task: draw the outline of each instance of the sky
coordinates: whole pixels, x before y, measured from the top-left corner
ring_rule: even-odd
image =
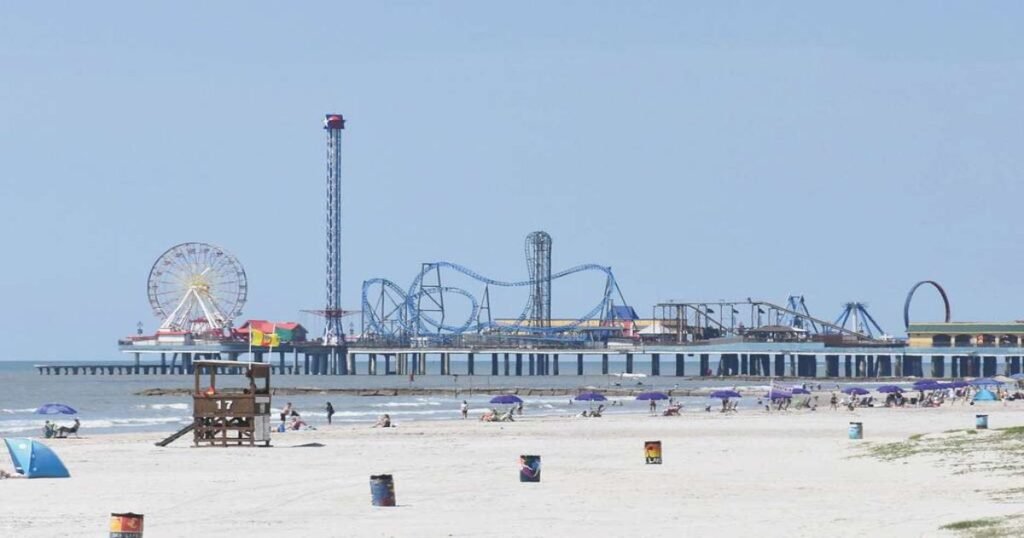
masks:
[[[782,303],[789,294],[803,294],[813,314],[834,319],[846,301],[862,301],[887,331],[901,336],[905,294],[917,280],[937,279],[950,295],[954,320],[1021,319],[1023,251],[1017,249],[1024,163],[1024,34],[1019,29],[1024,4],[1012,2],[870,2],[847,6],[820,2],[456,2],[306,2],[296,6],[265,2],[100,3],[7,3],[0,8],[0,216],[3,240],[0,275],[0,323],[6,335],[0,358],[16,360],[117,359],[116,338],[159,325],[148,305],[145,286],[151,265],[168,247],[190,240],[218,244],[239,258],[249,277],[249,297],[242,317],[320,323],[300,310],[324,307],[324,113],[345,114],[342,189],[343,297],[346,308],[359,309],[362,281],[383,276],[407,286],[423,262],[448,259],[498,279],[525,279],[523,240],[534,229],[551,233],[555,270],[589,262],[611,267],[627,300],[646,316],[657,301],[759,298]],[[601,294],[600,281],[588,277],[553,284],[554,316],[575,317],[590,309]],[[942,302],[923,288],[914,300],[913,319],[939,320]],[[513,297],[493,306],[496,315],[518,315],[526,297]]]

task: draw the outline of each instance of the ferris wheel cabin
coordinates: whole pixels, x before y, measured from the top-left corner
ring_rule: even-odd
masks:
[[[271,365],[261,363],[242,363],[235,361],[204,361],[194,362],[193,424],[194,444],[198,446],[254,446],[258,443],[270,446],[270,408],[271,400],[270,387]],[[247,386],[241,387],[221,387],[217,385],[217,370],[240,367]],[[227,379],[237,379],[236,375]]]

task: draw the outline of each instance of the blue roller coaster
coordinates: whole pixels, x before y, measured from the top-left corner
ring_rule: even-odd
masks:
[[[391,340],[428,339],[434,342],[443,342],[454,336],[470,334],[489,335],[522,336],[548,340],[584,340],[583,327],[592,328],[592,321],[599,321],[598,326],[611,325],[621,316],[621,306],[628,306],[610,268],[594,264],[581,265],[542,277],[549,280],[546,284],[578,273],[593,272],[604,275],[604,291],[597,303],[583,315],[556,326],[541,322],[531,316],[536,301],[532,295],[520,314],[513,320],[497,323],[491,313],[490,288],[540,288],[538,280],[505,281],[489,278],[461,265],[445,261],[423,263],[421,269],[406,290],[389,280],[377,278],[364,281],[362,289],[363,332],[365,337],[377,337]],[[443,272],[454,272],[469,278],[483,287],[480,299],[465,289],[443,285]],[[470,311],[466,319],[449,320],[447,300],[454,295],[460,296],[470,303]],[[531,276],[538,273],[531,270]]]

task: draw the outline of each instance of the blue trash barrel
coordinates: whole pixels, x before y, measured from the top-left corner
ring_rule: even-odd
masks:
[[[541,460],[539,455],[520,455],[520,482],[540,482]]]
[[[392,475],[388,474],[371,475],[370,480],[370,486],[373,506],[396,506],[396,500]]]
[[[977,414],[976,417],[976,429],[988,429],[988,415],[984,414]]]
[[[861,422],[850,422],[849,425],[848,437],[852,440],[857,440],[862,439],[863,435],[863,426]]]

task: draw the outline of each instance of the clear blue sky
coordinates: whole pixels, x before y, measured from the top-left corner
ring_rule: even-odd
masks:
[[[301,320],[298,310],[323,306],[323,113],[342,112],[349,120],[344,149],[344,298],[357,309],[361,281],[375,275],[407,283],[423,261],[455,260],[496,278],[524,277],[522,238],[538,228],[553,235],[555,268],[591,261],[612,266],[627,297],[643,314],[659,299],[765,298],[783,301],[789,293],[804,293],[814,313],[833,318],[845,300],[864,300],[889,332],[901,334],[903,296],[915,281],[929,277],[944,283],[952,298],[955,319],[1016,319],[1024,289],[1020,243],[1024,123],[1024,9],[1019,2],[874,2],[846,8],[820,2],[763,3],[589,2],[468,2],[322,3],[175,3],[160,7],[127,2],[19,3],[0,7],[0,217],[3,223],[0,312],[6,359],[113,358],[116,338],[132,332],[138,319],[155,329],[144,292],[150,264],[169,246],[186,241],[214,242],[236,253],[250,274],[249,317]],[[585,311],[600,291],[587,279],[554,286],[555,316]],[[914,305],[918,319],[937,318],[939,301],[925,291]],[[495,306],[499,315],[519,312],[518,300]]]

